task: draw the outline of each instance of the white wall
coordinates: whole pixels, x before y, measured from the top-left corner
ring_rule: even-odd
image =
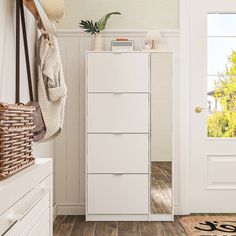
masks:
[[[179,11],[178,0],[66,0],[66,15],[64,19],[59,23],[58,27],[64,29],[66,28],[71,29],[78,29],[78,23],[83,19],[89,19],[98,20],[105,14],[112,11],[120,11],[122,14],[122,16],[114,16],[109,23],[107,28],[110,29],[174,29],[178,28],[179,23],[178,17]]]
[[[4,102],[13,103],[15,102],[15,32],[15,1],[1,0],[0,3],[1,14],[0,15],[0,102]],[[36,37],[35,22],[33,18],[30,14],[26,14],[27,19],[26,21],[27,33],[29,41],[29,45],[31,60],[31,67],[35,69],[35,39]],[[29,101],[27,82],[24,57],[23,44],[21,46],[22,51],[21,56],[21,101],[25,102]],[[53,146],[51,142],[46,144],[35,144],[35,157],[53,157]],[[32,68],[32,73],[34,76],[34,71]]]

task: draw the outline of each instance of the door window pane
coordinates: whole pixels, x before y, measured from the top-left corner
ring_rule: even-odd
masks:
[[[211,138],[231,138],[236,137],[236,36],[236,18],[236,14],[208,14],[208,74],[207,79],[207,117],[208,129],[207,135]]]
[[[227,71],[227,66],[228,68],[230,62],[230,58],[233,52],[236,52],[236,37],[209,37],[208,40],[208,74],[211,75],[225,74]],[[231,71],[228,73],[232,73],[236,76],[236,71]]]
[[[236,29],[235,25],[236,19],[236,14],[208,14],[208,36],[236,36]]]

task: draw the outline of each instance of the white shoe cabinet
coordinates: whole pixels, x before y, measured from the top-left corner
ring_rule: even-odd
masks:
[[[87,221],[94,220],[148,220],[150,191],[149,181],[150,125],[150,80],[149,53],[145,52],[114,53],[112,52],[87,52],[87,84],[86,89],[87,111],[86,146],[87,150],[86,159],[86,217]]]

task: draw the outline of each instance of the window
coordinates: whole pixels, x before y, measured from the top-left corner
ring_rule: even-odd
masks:
[[[208,76],[207,98],[208,122],[208,137],[215,138],[231,138],[236,137],[236,14],[208,14]]]

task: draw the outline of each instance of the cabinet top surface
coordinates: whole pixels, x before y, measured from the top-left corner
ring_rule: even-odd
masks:
[[[106,51],[86,51],[86,53],[92,53],[97,54],[108,53],[117,54],[132,53],[141,53],[145,54],[158,53],[173,53],[173,51],[167,50],[158,50],[142,51],[112,51],[108,50]]]
[[[28,175],[32,175],[35,170],[40,169],[44,170],[43,169],[49,166],[49,167],[51,170],[52,173],[52,159],[50,158],[36,158],[35,160],[35,164],[27,168],[12,176],[4,180],[0,181],[0,192],[8,186],[14,183],[15,183],[23,177],[27,176]]]

